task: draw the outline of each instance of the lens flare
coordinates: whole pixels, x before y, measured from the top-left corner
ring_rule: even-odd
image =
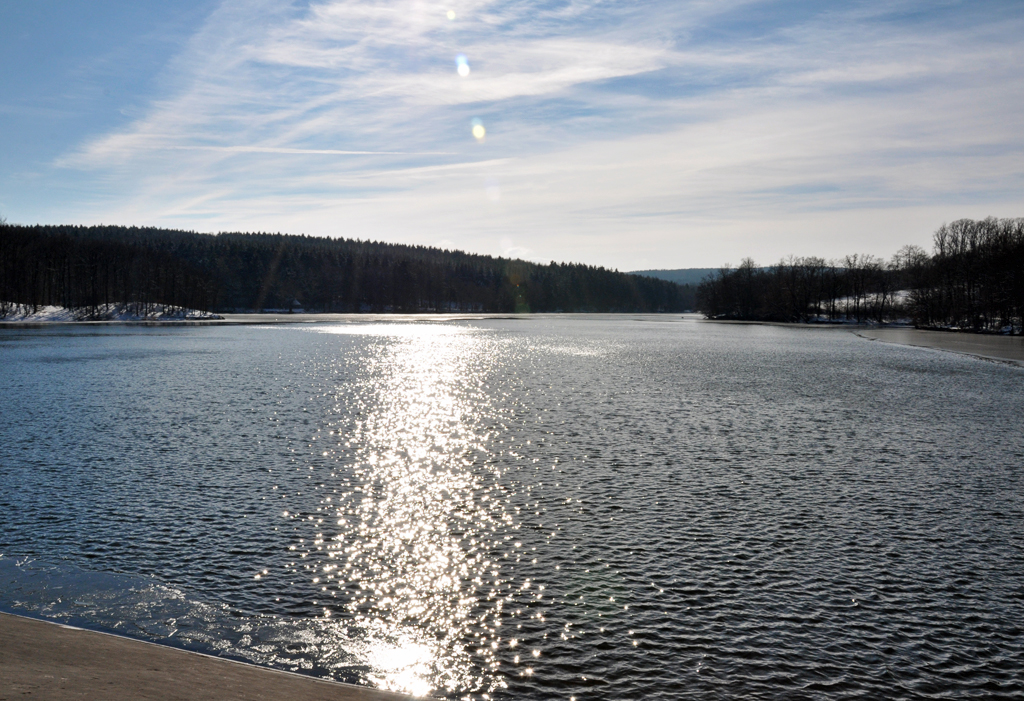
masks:
[[[447,13],[447,18],[450,20],[455,20],[456,16],[456,14],[454,10],[448,10]]]
[[[478,118],[474,118],[471,123],[472,125],[472,134],[478,141],[482,141],[486,135],[486,131],[483,125],[481,120]]]
[[[457,71],[460,76],[464,77],[468,76],[470,72],[470,68],[467,57],[463,54],[459,54],[456,58]]]

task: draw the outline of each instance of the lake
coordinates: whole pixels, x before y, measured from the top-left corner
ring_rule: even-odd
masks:
[[[841,329],[716,324],[679,316],[571,315],[506,318],[344,319],[321,323],[166,327],[98,325],[0,329],[0,608],[338,680],[455,699],[1020,698],[1024,692],[1024,368],[939,351],[873,343]]]

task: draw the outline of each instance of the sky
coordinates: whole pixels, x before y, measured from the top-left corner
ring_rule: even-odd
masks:
[[[270,231],[434,246],[541,261],[574,261],[624,270],[735,265],[745,256],[767,265],[789,255],[832,258],[855,252],[888,257],[907,243],[929,248],[937,226],[959,218],[1024,216],[1024,3],[1019,1],[884,2],[499,0],[393,1],[184,0],[167,1],[0,0],[0,214],[12,223],[146,225],[202,231]]]

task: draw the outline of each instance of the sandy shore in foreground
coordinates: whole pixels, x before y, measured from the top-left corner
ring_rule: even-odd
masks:
[[[1024,336],[1004,336],[924,330],[909,328],[882,327],[880,328],[858,328],[854,332],[858,335],[869,340],[949,351],[1013,363],[1024,366]]]
[[[130,639],[7,614],[0,613],[0,701],[23,699],[106,701],[114,699],[139,699],[195,701],[273,700],[290,701],[395,701],[412,697],[357,686],[335,683]]]

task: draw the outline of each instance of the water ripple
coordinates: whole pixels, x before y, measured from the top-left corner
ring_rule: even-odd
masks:
[[[1024,374],[1020,369],[916,349],[868,343],[842,331],[667,323],[615,316],[269,327],[0,332],[0,386],[6,401],[0,451],[0,606],[340,680],[457,698],[589,699],[954,697],[1015,698],[1024,694],[1024,529],[1020,468],[1024,461]]]

